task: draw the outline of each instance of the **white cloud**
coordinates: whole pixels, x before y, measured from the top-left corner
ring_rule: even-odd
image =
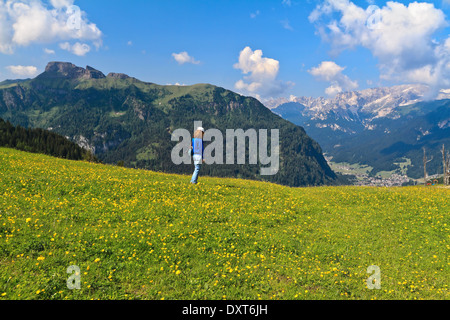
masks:
[[[47,54],[55,54],[55,51],[51,49],[45,48],[44,47],[44,52]]]
[[[382,79],[406,82],[416,82],[430,85],[436,88],[450,85],[450,70],[449,66],[450,58],[450,46],[446,46],[447,41],[439,42],[432,38],[437,31],[448,26],[443,11],[434,7],[432,3],[420,2],[413,2],[406,5],[398,2],[390,1],[376,12],[358,6],[348,0],[326,0],[310,14],[309,20],[315,24],[319,35],[332,46],[332,53],[337,54],[347,49],[351,49],[359,46],[369,49],[373,56],[378,59]],[[337,13],[339,18],[335,19]]]
[[[38,69],[34,66],[26,66],[19,65],[15,66],[7,66],[6,69],[13,74],[17,76],[24,77],[30,77],[34,76],[38,73]]]
[[[13,54],[17,46],[27,46],[37,43],[50,43],[58,41],[78,40],[91,41],[97,48],[101,46],[102,42],[102,33],[96,25],[88,21],[84,12],[78,7],[73,5],[73,0],[50,0],[50,4],[46,4],[41,0],[0,0],[0,53]]]
[[[325,89],[325,93],[329,96],[335,96],[336,94],[341,92],[354,90],[358,88],[358,83],[355,81],[353,81],[347,76],[342,73],[346,68],[338,65],[332,61],[324,61],[317,67],[316,66],[307,71],[312,75],[318,80],[326,81],[330,82],[331,86]]]
[[[261,50],[252,51],[252,49],[247,46],[240,53],[238,63],[234,64],[234,69],[240,69],[242,73],[248,75],[235,83],[235,88],[249,93],[259,98],[263,98],[276,96],[284,92],[288,88],[294,84],[292,83],[285,83],[276,79],[279,71],[279,61],[270,58],[262,57],[263,53]]]
[[[68,42],[64,42],[59,45],[61,49],[68,51],[78,56],[83,56],[87,54],[91,49],[90,46],[84,43],[80,43],[78,42],[73,45],[72,45]]]
[[[282,0],[282,4],[290,7],[292,4],[291,0]]]
[[[294,30],[290,24],[289,20],[287,19],[283,20],[282,19],[281,23],[283,27],[284,28],[288,30],[292,31]]]
[[[326,81],[331,81],[341,74],[341,73],[345,68],[338,65],[335,62],[331,61],[324,61],[317,67],[315,67],[309,70],[309,73],[316,77]]]
[[[131,40],[127,42],[128,47],[129,46],[132,46],[133,44],[133,42]]]
[[[73,5],[74,1],[75,0],[50,0],[50,2],[53,6],[54,7],[58,9],[61,8],[65,8],[70,6]]]
[[[188,86],[185,84],[181,84],[177,82],[174,84],[168,83],[165,85],[172,86]]]
[[[260,13],[260,12],[258,9],[255,13],[251,13],[250,16],[252,19],[256,18]]]
[[[182,64],[188,63],[195,64],[199,64],[200,62],[195,60],[193,57],[189,56],[189,55],[186,51],[178,53],[173,53],[172,55],[177,62],[181,65]]]

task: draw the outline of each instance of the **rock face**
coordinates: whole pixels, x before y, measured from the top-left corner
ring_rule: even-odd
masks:
[[[330,111],[334,112],[351,114],[360,113],[370,114],[374,118],[383,117],[393,113],[396,107],[416,103],[423,100],[429,87],[422,85],[400,85],[391,87],[367,89],[360,91],[346,92],[340,93],[332,98],[292,97],[289,99],[280,99],[269,101],[265,104],[268,108],[273,109],[285,103],[298,103],[306,107],[306,111],[311,118],[320,118],[327,115]],[[449,96],[443,93],[441,95]]]
[[[412,84],[414,85],[402,85],[390,87],[366,89],[361,91],[345,92],[337,94],[334,98],[328,98],[296,97],[292,96],[288,99],[281,98],[267,102],[265,105],[275,113],[286,119],[291,120],[295,118],[303,120],[294,122],[298,125],[303,126],[308,126],[307,121],[314,122],[312,125],[317,126],[316,122],[320,122],[320,128],[331,127],[334,131],[338,130],[350,133],[355,133],[351,128],[357,123],[363,128],[371,130],[373,125],[372,123],[378,119],[396,119],[402,116],[399,110],[402,106],[411,105],[425,100],[426,94],[430,88],[424,85]],[[450,99],[450,91],[442,90],[436,100],[446,99]]]
[[[317,98],[307,97],[299,97],[291,96],[289,99],[285,98],[280,98],[267,101],[263,104],[270,109],[274,109],[281,105],[288,103],[297,103],[305,107],[304,113],[308,115],[311,119],[317,118],[319,119],[326,118],[328,114],[364,114],[368,116],[370,120],[385,117],[397,117],[395,112],[397,107],[412,104],[426,100],[426,95],[429,90],[428,86],[417,84],[410,85],[401,85],[390,87],[384,87],[368,89],[358,91],[338,93],[334,98],[327,98],[321,97]],[[442,90],[435,100],[450,99],[450,90]]]
[[[92,79],[100,79],[105,78],[105,76],[102,72],[95,69],[89,66],[86,67],[86,72],[84,73],[83,78]]]
[[[77,79],[98,79],[105,78],[105,76],[102,72],[95,69],[89,66],[86,67],[86,69],[78,67],[71,63],[67,62],[49,62],[46,67],[44,73],[37,77],[54,78]]]
[[[132,78],[127,75],[122,73],[110,73],[106,76],[109,78],[120,79],[125,79]]]

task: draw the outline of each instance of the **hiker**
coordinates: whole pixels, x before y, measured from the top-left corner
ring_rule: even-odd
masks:
[[[191,148],[192,150],[195,169],[190,182],[191,184],[195,184],[197,183],[199,171],[202,163],[206,161],[203,158],[203,153],[204,149],[203,142],[203,136],[205,131],[203,127],[198,127],[194,134],[194,138],[192,140]]]

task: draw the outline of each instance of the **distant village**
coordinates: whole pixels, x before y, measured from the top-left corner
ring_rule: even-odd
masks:
[[[388,187],[402,186],[413,185],[424,185],[423,179],[414,180],[405,175],[395,174],[395,173],[388,177],[376,176],[370,176],[365,173],[360,174],[353,174],[356,178],[353,185],[358,186],[365,186]],[[431,175],[433,176],[428,176],[427,185],[438,185],[438,179],[442,177],[442,175]]]
[[[410,185],[418,184],[416,182],[405,175],[393,174],[388,177],[383,177],[379,175],[377,176],[372,176],[366,173],[344,173],[340,172],[345,175],[350,175],[355,177],[353,185],[358,186],[367,186],[388,187]],[[351,171],[351,169],[342,167],[341,169],[347,170]]]
[[[344,175],[354,177],[353,181],[353,185],[358,186],[367,186],[386,187],[390,187],[410,185],[415,185],[419,184],[423,185],[423,179],[414,180],[403,174],[394,173],[389,176],[384,176],[378,175],[374,176],[369,174],[365,172],[360,172],[349,166],[341,164],[334,164],[333,169],[337,172]],[[430,185],[437,184],[437,179],[443,175],[433,175],[428,177],[428,184]]]
[[[450,187],[450,155],[443,144],[442,148],[443,174],[429,175],[427,173],[427,163],[433,159],[428,159],[425,148],[423,148],[424,154],[423,164],[424,172],[424,178],[420,179],[413,179],[408,177],[404,168],[395,172],[385,172],[383,175],[379,174],[374,176],[369,174],[371,168],[366,165],[354,165],[343,163],[333,163],[331,157],[325,155],[326,160],[330,166],[335,172],[348,177],[354,186],[365,186],[388,187],[414,185],[432,185],[443,184]]]
[[[353,184],[359,186],[370,186],[387,187],[400,186],[408,184],[412,185],[416,183],[405,175],[393,174],[389,178],[384,178],[380,176],[376,176],[374,177],[367,174],[361,174],[355,176],[359,179]]]

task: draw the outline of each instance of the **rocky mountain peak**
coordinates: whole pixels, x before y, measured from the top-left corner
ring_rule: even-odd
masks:
[[[61,76],[67,78],[77,78],[81,76],[85,71],[83,68],[75,66],[74,64],[67,62],[59,62],[53,61],[55,62],[49,62],[46,67],[44,72],[48,75]]]
[[[425,100],[425,96],[429,89],[427,85],[413,84],[388,87],[382,87],[350,92],[342,92],[331,98],[326,98],[298,97],[292,96],[288,99],[278,98],[264,103],[270,109],[275,109],[279,106],[288,103],[297,103],[307,107],[303,114],[313,118],[326,119],[330,113],[333,118],[336,113],[344,117],[352,118],[354,114],[359,114],[363,113],[368,120],[384,117],[397,117],[396,110],[399,106],[413,104]],[[450,90],[441,90],[437,100],[450,98]]]
[[[68,62],[60,62],[54,61],[48,63],[43,74],[39,75],[41,76],[53,78],[79,79],[96,79],[105,78],[105,76],[102,72],[95,69],[89,66],[85,69]]]

